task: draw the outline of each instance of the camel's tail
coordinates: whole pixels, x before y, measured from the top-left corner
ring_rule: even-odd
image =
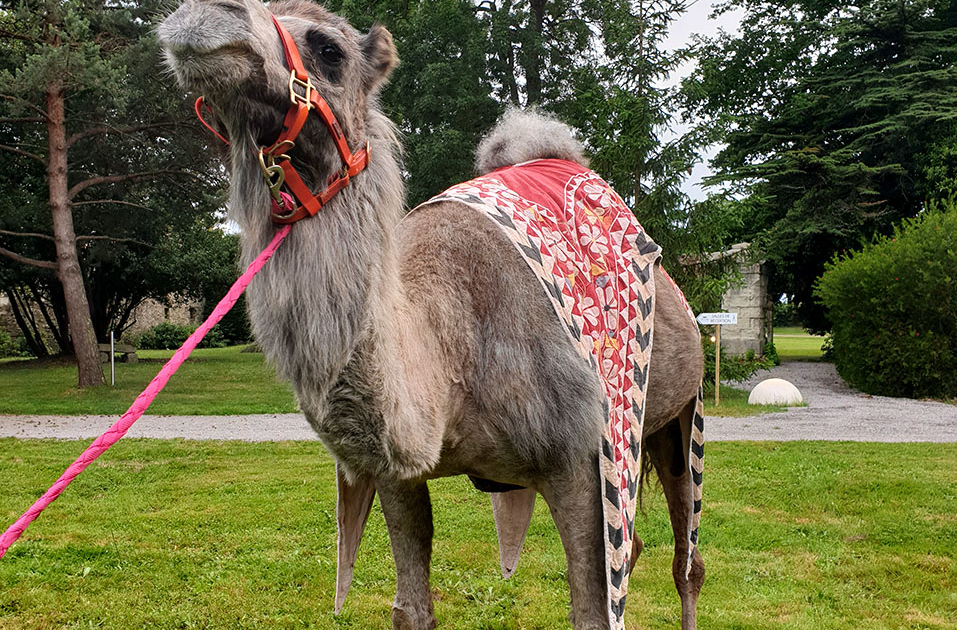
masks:
[[[588,163],[582,144],[575,138],[572,128],[551,115],[538,111],[523,111],[516,109],[509,109],[480,143],[476,155],[476,167],[479,174],[483,175],[501,167],[514,165],[537,159],[553,158],[569,160],[587,167]]]

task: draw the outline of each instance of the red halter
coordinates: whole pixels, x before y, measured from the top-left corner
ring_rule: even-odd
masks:
[[[277,223],[288,224],[316,214],[337,193],[349,184],[351,178],[360,172],[368,165],[371,149],[367,141],[365,147],[353,153],[329,105],[312,84],[303,64],[294,41],[288,32],[273,15],[273,22],[283,45],[287,65],[290,70],[289,89],[291,105],[285,116],[281,133],[275,142],[269,147],[260,147],[258,154],[259,162],[272,198],[271,209],[272,220]],[[331,177],[327,187],[316,196],[310,191],[291,163],[291,159],[285,152],[294,147],[294,142],[304,125],[311,109],[316,109],[332,136],[343,163],[343,169]],[[196,111],[202,123],[212,130],[199,113],[203,102],[201,96],[196,103]],[[303,90],[301,95],[296,88]],[[213,130],[221,139],[226,140]]]

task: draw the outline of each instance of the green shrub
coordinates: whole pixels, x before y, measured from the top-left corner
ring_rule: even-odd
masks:
[[[163,322],[143,332],[134,344],[140,349],[178,349],[195,330],[195,326],[179,325],[167,322]],[[218,326],[210,330],[198,347],[202,348],[214,348],[226,346],[223,335]]]
[[[912,397],[957,397],[957,231],[957,203],[952,199],[938,206],[933,206],[914,219],[905,220],[892,236],[880,238],[859,251],[836,256],[816,283],[815,293],[825,307],[832,326],[831,340],[833,357],[838,372],[851,385],[870,394]]]
[[[794,303],[788,302],[774,302],[772,310],[772,319],[774,328],[785,327],[796,327],[802,325],[801,320]]]
[[[22,338],[17,339],[13,339],[9,333],[0,328],[0,358],[27,356],[26,355]]]
[[[766,358],[756,356],[753,350],[749,350],[743,355],[727,355],[722,347],[720,366],[720,377],[722,382],[741,382],[748,379],[760,370],[769,370],[774,364]],[[708,336],[702,335],[705,361],[705,373],[703,382],[705,390],[713,391],[715,382],[715,343],[711,342]]]
[[[234,306],[210,332],[211,335],[219,330],[225,343],[230,346],[247,344],[252,341],[251,325],[248,319],[245,298],[242,294]],[[203,313],[205,318],[210,314],[217,302],[210,299],[205,301],[207,310]]]
[[[768,361],[774,366],[778,366],[782,364],[775,345],[773,342],[768,342],[765,347],[764,354],[764,358]]]

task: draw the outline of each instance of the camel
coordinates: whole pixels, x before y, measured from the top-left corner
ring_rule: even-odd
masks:
[[[391,621],[395,630],[422,630],[435,627],[429,582],[432,526],[427,480],[464,473],[493,493],[506,574],[514,565],[536,492],[547,501],[567,556],[572,626],[577,630],[608,629],[596,447],[604,410],[595,373],[576,353],[536,279],[490,220],[448,201],[421,208],[405,218],[399,142],[394,127],[379,109],[377,94],[398,61],[390,33],[379,25],[362,35],[341,18],[306,0],[281,0],[265,5],[256,0],[186,0],[157,31],[169,64],[183,88],[205,96],[229,141],[229,214],[242,230],[242,264],[248,263],[270,241],[276,229],[256,152],[276,139],[289,102],[289,75],[272,15],[291,33],[313,82],[333,110],[347,139],[354,144],[369,142],[370,163],[315,216],[297,223],[281,248],[248,289],[248,310],[258,343],[280,377],[292,383],[302,411],[336,461],[339,489],[340,571],[336,605],[344,598],[361,532],[374,492],[379,494],[398,574]],[[655,330],[642,448],[663,486],[675,536],[673,575],[681,601],[681,629],[696,628],[696,604],[705,566],[696,548],[687,571],[692,490],[688,458],[692,417],[704,365],[697,330],[686,314],[682,298],[656,266]],[[307,184],[317,190],[342,167],[333,140],[321,120],[309,118],[289,154]],[[525,135],[518,143],[499,138],[486,145],[486,158],[515,162],[545,156],[581,161],[580,148],[571,137],[556,143]]]

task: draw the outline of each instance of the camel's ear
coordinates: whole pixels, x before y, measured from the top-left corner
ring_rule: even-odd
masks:
[[[360,38],[360,45],[367,64],[367,70],[365,81],[370,90],[376,87],[387,79],[398,62],[398,58],[392,36],[386,28],[376,23],[368,33]]]

